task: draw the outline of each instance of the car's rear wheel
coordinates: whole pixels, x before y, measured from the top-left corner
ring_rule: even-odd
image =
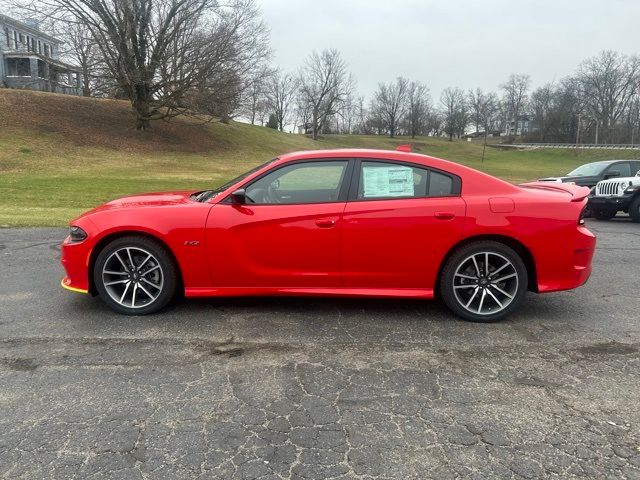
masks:
[[[176,268],[170,255],[160,243],[144,237],[129,236],[117,239],[106,246],[99,254],[95,262],[93,273],[94,284],[101,299],[110,307],[117,312],[130,315],[142,315],[156,312],[165,306],[175,295],[177,282]]]
[[[640,223],[640,194],[636,194],[636,197],[634,198],[630,204],[629,209],[629,214],[633,222]]]
[[[609,220],[616,216],[617,212],[615,210],[607,209],[598,209],[594,208],[592,211],[593,217],[599,220]]]
[[[468,321],[481,322],[494,322],[506,317],[519,306],[528,288],[528,277],[526,267],[521,257],[511,248],[501,243],[493,241],[479,241],[464,246],[455,252],[447,261],[441,273],[440,284],[441,295],[445,303],[455,314]]]

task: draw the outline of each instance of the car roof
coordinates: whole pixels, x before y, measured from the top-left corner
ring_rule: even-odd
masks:
[[[587,163],[590,164],[612,164],[617,162],[632,161],[640,161],[640,160],[632,159],[614,159],[610,160],[603,160]]]
[[[515,186],[503,180],[459,163],[413,152],[404,152],[396,150],[364,149],[347,149],[336,149],[301,151],[292,152],[279,156],[275,164],[281,164],[298,161],[314,159],[340,159],[356,158],[382,160],[395,160],[422,165],[428,168],[432,168],[463,177],[467,180],[465,189],[466,193],[479,193],[493,190],[506,193],[518,190]]]

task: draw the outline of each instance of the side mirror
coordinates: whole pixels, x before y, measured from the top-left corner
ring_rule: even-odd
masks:
[[[605,180],[616,177],[620,177],[620,172],[618,171],[610,171],[612,172],[605,173],[604,178]]]
[[[234,204],[242,204],[240,205],[246,204],[246,193],[245,189],[240,189],[233,191],[231,194],[231,199]]]

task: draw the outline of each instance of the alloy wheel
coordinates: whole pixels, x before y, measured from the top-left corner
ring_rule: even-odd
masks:
[[[123,307],[136,309],[146,307],[155,302],[162,292],[164,284],[164,274],[161,264],[153,254],[140,247],[128,246],[114,251],[103,264],[102,279],[104,287],[110,298]]]
[[[513,263],[504,256],[495,252],[483,251],[472,254],[465,258],[458,266],[454,273],[453,292],[458,303],[466,310],[477,315],[493,315],[507,308],[517,295],[519,282],[518,273]]]

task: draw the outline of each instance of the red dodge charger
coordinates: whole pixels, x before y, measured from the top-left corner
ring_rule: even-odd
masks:
[[[433,298],[437,293],[454,313],[467,320],[488,322],[503,318],[516,309],[528,290],[540,293],[571,289],[583,285],[590,275],[596,237],[583,225],[582,214],[590,189],[564,183],[530,183],[517,186],[459,164],[409,152],[348,149],[291,153],[270,161],[213,190],[142,194],[111,201],[80,216],[70,223],[70,233],[62,245],[62,264],[66,272],[61,286],[74,291],[97,295],[113,309],[123,314],[149,314],[163,308],[180,289],[188,297],[256,295],[305,295]]]

